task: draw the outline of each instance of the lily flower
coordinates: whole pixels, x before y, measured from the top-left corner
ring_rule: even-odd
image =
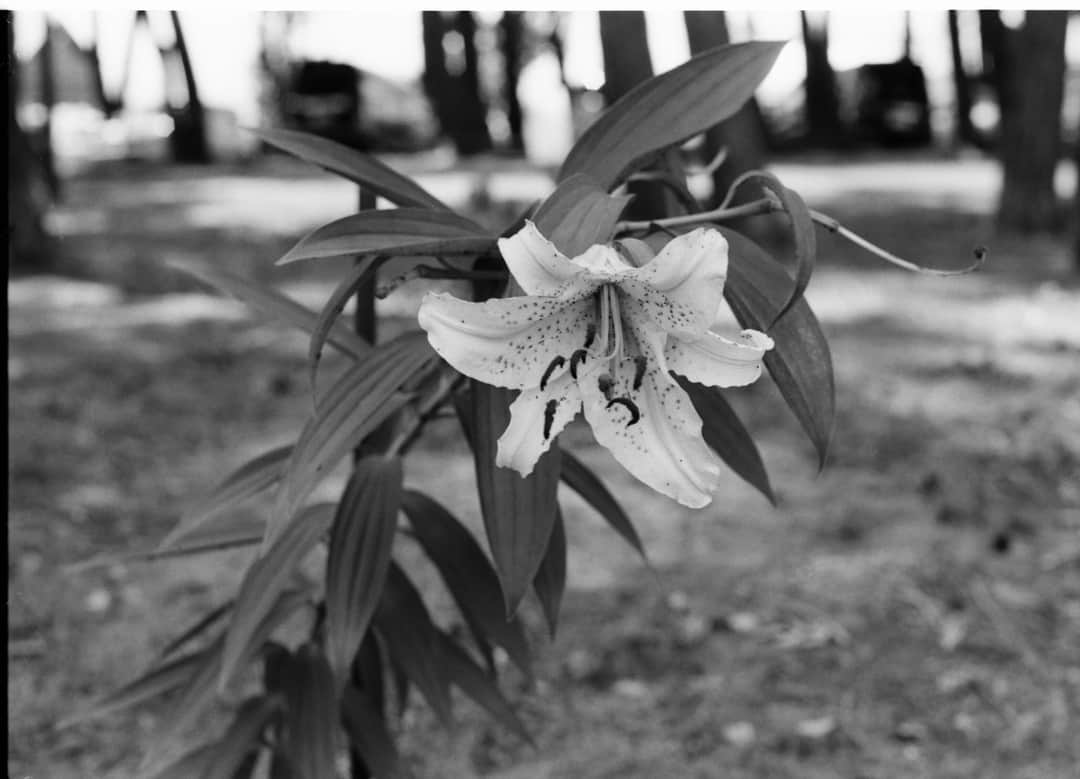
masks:
[[[499,440],[496,463],[527,476],[554,438],[582,410],[596,437],[631,474],[655,490],[695,509],[708,505],[719,480],[720,460],[702,439],[702,421],[684,390],[671,377],[672,372],[704,385],[724,387],[748,385],[760,377],[763,354],[774,345],[766,334],[746,329],[733,341],[709,330],[720,308],[727,268],[727,242],[717,230],[700,228],[671,240],[652,260],[636,268],[611,245],[595,245],[573,260],[565,256],[528,221],[516,235],[499,241],[500,252],[524,295],[481,302],[466,302],[446,293],[427,293],[417,316],[433,348],[459,372],[491,385],[522,390],[511,406],[511,421]]]

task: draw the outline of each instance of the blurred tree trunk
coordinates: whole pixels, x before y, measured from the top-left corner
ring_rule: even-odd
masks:
[[[490,151],[493,146],[486,119],[487,107],[481,93],[479,74],[479,60],[475,40],[477,25],[474,13],[462,10],[453,17],[453,29],[462,36],[464,43],[464,70],[456,80],[458,84],[458,102],[457,109],[460,121],[460,128],[457,145],[459,153],[466,156]]]
[[[431,102],[442,131],[447,135],[453,137],[452,128],[454,122],[449,98],[450,90],[450,79],[446,66],[443,45],[446,28],[442,13],[438,11],[423,11],[421,15],[424,58],[424,69],[422,77],[422,84],[426,95]]]
[[[648,48],[645,17],[642,11],[600,11],[599,22],[605,79],[601,89],[606,105],[610,106],[639,83],[654,76]],[[625,212],[627,218],[636,219],[660,218],[669,213],[671,206],[668,194],[663,185],[656,182],[636,181],[628,185],[629,193],[635,197]]]
[[[824,12],[820,19],[812,21],[806,11],[800,11],[800,15],[805,54],[806,73],[805,88],[805,118],[807,126],[807,140],[813,145],[830,147],[839,145],[843,138],[839,112],[839,101],[835,73],[828,59],[828,13]]]
[[[720,150],[726,148],[727,153],[723,164],[713,173],[714,193],[713,197],[714,205],[719,203],[737,177],[746,171],[764,167],[768,145],[767,130],[756,99],[752,98],[735,115],[706,133],[704,148],[706,161],[711,161]],[[696,55],[714,47],[731,43],[724,11],[684,11],[684,21],[687,32],[691,55]],[[737,195],[735,202],[746,202],[760,196],[760,188],[751,183],[744,186]]]
[[[92,71],[93,86],[105,117],[109,118],[114,115],[118,107],[116,103],[107,94],[104,84],[99,55],[99,41],[100,33],[99,16],[97,11],[92,11],[92,39],[86,53],[89,60]]]
[[[963,59],[959,32],[958,13],[955,9],[947,11],[955,96],[955,141],[957,145],[976,142],[974,129],[971,118],[972,105],[970,83]]]
[[[500,43],[503,56],[505,79],[505,96],[507,108],[507,116],[510,132],[510,145],[513,152],[524,153],[522,108],[517,92],[523,56],[524,18],[521,11],[505,11],[499,24],[501,34]]]
[[[177,113],[175,129],[171,137],[174,158],[177,162],[208,163],[211,159],[208,143],[204,108],[201,102],[186,42],[177,11],[173,10],[170,14],[175,37],[175,45],[181,61],[187,96],[187,104]]]
[[[43,213],[48,201],[48,187],[40,160],[35,153],[27,136],[17,121],[18,66],[14,51],[13,11],[2,10],[0,16],[4,29],[4,57],[6,85],[6,104],[8,139],[8,270],[44,270],[48,261],[48,238],[43,226]]]
[[[52,135],[52,116],[56,100],[54,55],[55,25],[51,17],[46,16],[45,36],[41,49],[41,65],[42,101],[44,105],[44,123],[39,131],[40,149],[39,153],[51,197],[58,200],[61,194],[59,177],[57,172]]]
[[[453,142],[459,155],[467,156],[491,150],[492,143],[486,122],[486,106],[480,91],[478,55],[475,43],[476,22],[472,12],[456,12],[449,27],[442,13],[424,11],[422,16],[425,68],[423,78],[424,88],[435,109],[442,130]],[[463,62],[459,73],[451,73],[447,63],[443,40],[450,30],[461,36],[463,47]]]
[[[1016,31],[1000,25],[1003,35],[994,54],[994,65],[999,91],[1001,122],[999,153],[1004,173],[1002,194],[999,205],[998,220],[1003,227],[1026,233],[1060,228],[1060,213],[1054,185],[1056,167],[1061,155],[1061,113],[1064,90],[1066,11],[1027,11],[1023,25]]]

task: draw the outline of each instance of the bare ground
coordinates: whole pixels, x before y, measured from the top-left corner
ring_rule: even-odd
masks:
[[[529,688],[509,671],[503,682],[538,741],[532,750],[460,700],[461,726],[448,735],[416,701],[400,726],[410,761],[424,777],[978,777],[1066,779],[1080,770],[1080,364],[1080,293],[1066,275],[1067,251],[1054,240],[996,239],[987,218],[992,169],[976,161],[909,160],[899,164],[788,165],[777,172],[819,207],[902,253],[931,264],[961,265],[976,242],[991,245],[991,267],[977,276],[942,280],[880,270],[826,235],[809,297],[831,340],[838,387],[836,432],[829,463],[818,475],[809,444],[767,380],[733,397],[758,440],[780,501],[775,508],[731,475],[708,511],[686,511],[633,482],[581,428],[568,431],[568,443],[603,473],[638,525],[649,553],[648,567],[571,494],[564,501],[571,548],[568,591],[558,637],[548,641],[535,604],[526,604],[526,620],[538,643],[538,684]],[[348,212],[353,192],[345,185],[278,165],[267,170],[215,172],[210,180],[173,170],[77,181],[53,225],[63,235],[61,271],[83,278],[23,278],[9,283],[9,777],[132,777],[155,732],[162,705],[59,731],[55,722],[134,675],[179,628],[232,593],[248,552],[156,564],[123,562],[79,571],[65,566],[102,553],[149,548],[222,471],[296,434],[308,410],[303,335],[243,318],[242,310],[161,269],[162,256],[205,256],[266,279],[273,259],[309,226]],[[469,461],[448,425],[407,463],[406,481],[439,497],[477,527]],[[281,273],[284,289],[314,306],[327,296],[333,268]],[[467,197],[470,185],[435,175],[428,181],[440,196]],[[407,298],[383,307],[385,329],[407,326]],[[522,172],[494,185],[529,189],[536,177]],[[444,620],[453,620],[444,595],[428,592]]]

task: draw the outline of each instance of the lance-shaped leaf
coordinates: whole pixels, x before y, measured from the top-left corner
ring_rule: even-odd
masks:
[[[764,362],[786,402],[798,419],[817,450],[820,468],[824,465],[833,428],[835,405],[835,386],[830,351],[817,319],[804,299],[800,298],[780,321],[775,318],[789,298],[792,281],[777,262],[757,244],[734,230],[720,227],[729,244],[729,263],[724,295],[742,326],[764,330],[776,322],[768,331],[776,346],[765,355]]]
[[[529,476],[521,477],[515,470],[496,467],[495,460],[498,439],[509,424],[510,416],[509,407],[516,393],[471,380],[468,407],[459,409],[474,456],[478,489],[485,528],[504,598],[507,616],[513,615],[527,592],[546,551],[557,508],[556,495],[560,469],[560,449],[554,447],[542,455]]]
[[[783,317],[802,296],[811,278],[816,260],[816,232],[814,223],[808,208],[798,193],[785,187],[774,175],[763,171],[755,171],[745,175],[747,180],[756,179],[762,181],[765,188],[776,196],[784,210],[790,216],[795,254],[795,262],[796,272],[794,285],[790,285],[790,293],[776,316],[777,320]]]
[[[632,198],[628,196],[612,196],[599,187],[592,179],[585,175],[575,174],[562,182],[540,206],[532,219],[540,232],[568,257],[574,257],[584,253],[591,245],[609,242],[620,215]]]
[[[326,582],[327,653],[336,678],[344,682],[353,658],[364,636],[381,595],[390,561],[402,491],[402,463],[398,457],[369,456],[360,460],[354,469],[338,507],[330,536]]]
[[[495,237],[471,220],[448,211],[435,211],[419,208],[367,210],[339,219],[315,229],[277,261],[279,265],[301,260],[368,254],[377,254],[385,256],[463,254],[483,252],[494,246]]]
[[[380,779],[403,779],[410,775],[402,763],[394,742],[379,708],[367,693],[349,685],[344,691],[341,707],[345,726],[350,742],[360,753],[372,774]]]
[[[279,479],[292,450],[292,446],[283,446],[264,453],[247,462],[231,473],[185,514],[177,525],[161,542],[159,549],[163,550],[176,546],[185,539],[186,535],[206,521],[232,508],[243,501],[274,485]]]
[[[555,522],[552,528],[546,552],[534,578],[534,590],[541,604],[552,639],[556,635],[559,612],[566,584],[567,544],[561,511],[557,509]]]
[[[775,42],[749,42],[720,47],[704,52],[678,67],[640,84],[625,95],[595,121],[577,141],[564,162],[557,178],[562,182],[576,173],[588,173],[603,189],[613,188],[664,148],[680,143],[710,128],[731,116],[749,99],[772,66],[783,44]]]
[[[284,743],[296,779],[323,779],[336,776],[335,757],[339,742],[339,715],[336,685],[329,663],[318,647],[309,643],[300,647],[293,656],[284,680],[285,713],[284,724]]]
[[[404,405],[409,398],[398,389],[435,356],[423,333],[410,333],[377,348],[369,359],[349,370],[337,380],[320,402],[314,415],[305,426],[294,448],[278,493],[275,507],[267,533],[267,543],[271,542],[284,522],[332,467],[384,421]]]
[[[235,603],[233,619],[226,635],[219,685],[224,688],[232,674],[253,649],[260,626],[290,582],[299,563],[329,529],[334,516],[335,505],[323,503],[308,508],[295,515],[265,554],[253,562],[243,578]]]
[[[361,259],[353,265],[350,271],[337,286],[319,314],[317,322],[310,338],[308,355],[310,383],[314,397],[318,367],[326,340],[352,294],[366,283],[372,282],[380,263],[378,256],[369,256]]]
[[[527,675],[531,674],[531,661],[529,647],[519,619],[515,617],[508,620],[498,578],[488,559],[470,531],[441,505],[428,496],[408,489],[402,497],[402,505],[418,542],[435,565],[470,629],[475,635],[504,649],[512,661]]]
[[[386,696],[383,653],[377,635],[372,631],[368,631],[354,659],[352,669],[352,684],[366,694],[373,702],[380,712],[385,711],[386,701]]]
[[[258,696],[242,703],[224,736],[217,744],[208,766],[201,775],[201,779],[233,779],[244,764],[260,747],[259,737],[272,715],[281,707],[278,699],[265,696]]]
[[[391,565],[381,599],[374,620],[375,627],[386,643],[388,655],[420,691],[441,721],[448,727],[452,719],[451,701],[447,677],[440,661],[438,633],[418,591],[396,563]]]
[[[314,331],[319,315],[268,285],[251,280],[205,263],[189,260],[169,260],[168,265],[195,276],[211,286],[244,302],[256,313],[273,322],[283,322],[308,333]],[[371,350],[371,346],[363,339],[340,323],[336,323],[327,336],[327,341],[341,352],[356,359],[364,358]]]
[[[93,703],[85,710],[65,718],[57,724],[57,728],[63,729],[82,722],[124,710],[177,690],[189,682],[199,669],[209,650],[202,650],[152,667],[135,679]]]
[[[739,476],[762,493],[775,506],[775,500],[765,467],[752,437],[718,388],[702,386],[678,376],[679,385],[686,391],[703,422],[702,434],[705,441],[727,464]]]
[[[194,777],[203,777],[210,767],[219,747],[219,742],[216,741],[200,745],[185,752],[172,762],[165,763],[154,768],[139,774],[144,779],[190,779]]]
[[[583,463],[568,451],[563,448],[560,474],[563,481],[599,513],[621,537],[625,540],[647,561],[645,550],[638,533],[623,509],[601,480]]]
[[[397,204],[445,210],[446,206],[411,179],[395,171],[374,157],[331,140],[303,132],[280,129],[260,128],[252,131],[265,141],[293,155],[354,182]]]
[[[205,632],[214,625],[232,609],[233,601],[229,600],[219,606],[207,612],[194,623],[168,642],[160,651],[158,655],[162,659],[167,658],[187,643]]]
[[[525,742],[535,746],[528,732],[512,707],[503,695],[494,679],[472,660],[464,649],[448,636],[440,631],[439,642],[442,659],[452,684],[456,686],[491,715],[493,719],[505,726]]]

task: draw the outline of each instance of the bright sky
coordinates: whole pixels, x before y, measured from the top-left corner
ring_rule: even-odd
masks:
[[[414,10],[375,12],[326,11],[309,13],[297,27],[295,54],[348,62],[399,81],[419,77],[423,65],[420,14]],[[259,12],[253,10],[189,10],[180,13],[204,103],[234,109],[243,121],[255,120],[254,76],[258,42]],[[860,11],[844,9],[830,13],[830,58],[835,68],[846,69],[865,63],[895,61],[902,52],[903,10]],[[797,12],[767,10],[751,12],[728,11],[730,31],[737,41],[752,37],[791,40],[759,93],[767,103],[786,95],[803,80],[803,63]],[[569,78],[592,88],[603,81],[596,12],[571,12],[566,30]],[[931,81],[949,76],[951,69],[945,10],[912,11],[913,57],[922,65]],[[660,72],[683,62],[689,53],[680,10],[652,10],[646,12],[653,69]],[[97,11],[103,74],[107,87],[119,84],[133,12],[129,10]],[[134,55],[133,77],[127,96],[129,105],[150,108],[161,105],[161,64],[147,37],[143,36]],[[16,14],[16,49],[22,57],[34,53],[43,38],[44,16],[41,12],[21,11]],[[87,42],[92,34],[94,18],[90,11],[69,9],[54,12],[78,42]],[[1080,65],[1080,18],[1074,17],[1070,26],[1069,59],[1074,66]],[[172,37],[165,11],[150,11],[152,25],[162,41]],[[960,16],[969,26],[970,41],[978,34],[971,11]],[[480,14],[496,19],[500,12],[487,11]]]

